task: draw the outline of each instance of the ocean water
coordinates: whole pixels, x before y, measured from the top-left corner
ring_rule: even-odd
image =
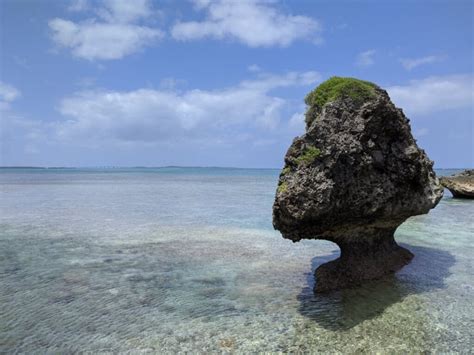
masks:
[[[412,263],[392,277],[357,288],[316,296],[312,293],[314,268],[338,256],[338,247],[326,241],[307,241],[296,243],[283,239],[271,226],[272,205],[279,171],[271,170],[163,168],[159,169],[0,169],[0,353],[129,352],[133,353],[196,352],[349,352],[471,352],[473,348],[474,310],[473,258],[474,254],[474,201],[453,199],[448,190],[438,206],[427,215],[410,218],[396,231],[396,240],[416,254]],[[437,171],[441,174],[449,174],[455,171]]]

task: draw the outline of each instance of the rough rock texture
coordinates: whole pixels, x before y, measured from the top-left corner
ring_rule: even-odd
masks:
[[[441,177],[440,180],[441,184],[448,189],[452,193],[454,197],[459,198],[465,198],[474,199],[474,169],[470,169],[458,174],[448,177]]]
[[[342,249],[340,258],[320,266],[315,272],[316,278],[315,292],[321,292],[360,284],[364,280],[375,279],[396,271],[409,263],[413,256],[411,252],[397,245],[393,236],[397,227],[409,217],[426,213],[437,204],[443,194],[443,190],[432,168],[433,163],[417,145],[411,134],[409,122],[401,110],[395,107],[386,92],[370,82],[370,95],[359,96],[351,95],[358,89],[337,95],[333,101],[323,102],[322,106],[310,102],[306,116],[307,128],[305,134],[294,139],[285,157],[285,166],[280,175],[273,211],[273,225],[286,238],[296,242],[302,239],[325,239],[335,243]]]

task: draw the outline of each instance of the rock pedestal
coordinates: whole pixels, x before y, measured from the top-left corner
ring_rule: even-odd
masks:
[[[341,255],[338,259],[322,265],[316,271],[316,292],[320,292],[357,285],[366,280],[376,279],[398,270],[410,262],[413,256],[409,251],[397,245],[394,239],[394,233],[397,227],[411,216],[426,213],[437,204],[442,196],[443,190],[432,168],[433,164],[417,145],[411,134],[409,122],[401,110],[394,106],[386,92],[374,84],[350,78],[330,78],[307,96],[306,133],[294,139],[285,157],[285,166],[280,175],[273,211],[273,225],[286,238],[296,242],[302,239],[325,239],[335,243],[341,248]]]
[[[369,239],[363,237],[368,235],[358,237],[359,240],[350,241],[350,238],[341,238],[336,243],[340,248],[341,254],[339,258],[330,262],[324,264],[315,270],[315,274],[317,281],[315,285],[315,292],[323,292],[335,289],[339,289],[360,284],[365,280],[376,279],[380,278],[387,274],[392,273],[397,271],[410,262],[414,255],[408,250],[400,246],[395,242],[392,229],[382,229],[373,233]]]

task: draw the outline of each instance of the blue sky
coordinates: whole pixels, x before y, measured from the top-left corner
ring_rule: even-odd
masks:
[[[0,166],[159,166],[168,165],[257,167],[282,167],[284,155],[293,138],[303,132],[304,96],[322,81],[334,75],[356,77],[375,82],[387,90],[392,99],[411,120],[413,134],[438,168],[474,167],[473,129],[474,111],[473,64],[473,2],[469,0],[433,1],[361,1],[323,0],[319,1],[137,0],[70,1],[2,0],[0,4],[1,27],[0,76]]]

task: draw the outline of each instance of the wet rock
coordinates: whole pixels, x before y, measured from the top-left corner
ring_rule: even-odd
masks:
[[[400,109],[396,108],[385,91],[374,84],[355,79],[334,77],[325,82],[307,96],[306,133],[294,139],[285,157],[285,166],[280,175],[273,210],[273,225],[286,238],[296,242],[302,239],[325,239],[335,243],[342,249],[340,258],[320,266],[315,272],[316,278],[315,293],[357,285],[365,280],[376,279],[398,270],[410,262],[413,256],[411,252],[399,246],[394,239],[394,233],[397,227],[411,216],[427,213],[442,198],[443,190],[432,168],[433,164],[424,151],[418,147],[411,133],[409,121]]]
[[[441,184],[445,187],[452,193],[454,198],[463,198],[474,199],[474,169],[470,169],[464,171],[461,173],[453,175],[449,177],[441,177],[440,180]]]

